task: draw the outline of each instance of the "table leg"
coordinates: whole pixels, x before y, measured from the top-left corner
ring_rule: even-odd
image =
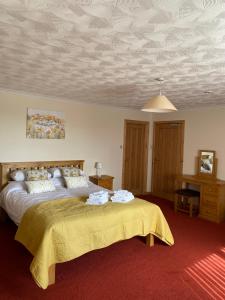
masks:
[[[146,245],[148,245],[150,247],[154,246],[154,235],[150,233],[150,235],[149,233],[146,237]]]
[[[50,266],[48,271],[49,281],[49,285],[51,285],[55,283],[55,273],[56,265],[54,264]]]

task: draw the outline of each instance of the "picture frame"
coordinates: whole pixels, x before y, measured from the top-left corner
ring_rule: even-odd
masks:
[[[207,178],[210,179],[216,178],[217,174],[217,164],[216,151],[212,150],[199,150],[199,154],[197,160],[197,175],[200,177],[207,179]]]
[[[64,113],[61,112],[44,110],[28,108],[27,111],[27,117],[26,136],[27,138],[36,139],[65,139],[65,126]]]

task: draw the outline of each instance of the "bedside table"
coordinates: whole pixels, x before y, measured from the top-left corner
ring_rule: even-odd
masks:
[[[101,175],[103,176],[99,177],[96,175],[91,175],[93,176],[89,176],[89,180],[93,183],[97,185],[101,186],[107,189],[112,190],[113,188],[113,181],[114,177],[106,175]]]

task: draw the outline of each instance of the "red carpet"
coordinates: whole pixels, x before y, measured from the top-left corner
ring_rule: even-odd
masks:
[[[175,245],[171,247],[165,245],[158,241],[154,248],[148,248],[140,238],[135,238],[117,243],[107,248],[91,252],[70,262],[58,265],[56,270],[56,284],[45,290],[38,288],[32,279],[29,270],[32,257],[25,248],[14,240],[16,226],[10,222],[0,225],[0,299],[30,299],[48,299],[105,300],[115,299],[120,300],[126,299],[130,300],[161,299],[205,299],[225,299],[225,223],[219,225],[196,218],[190,218],[183,214],[175,214],[170,203],[165,200],[154,200],[161,207],[169,223],[175,239]]]

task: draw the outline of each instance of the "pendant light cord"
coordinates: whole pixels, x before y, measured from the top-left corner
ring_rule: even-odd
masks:
[[[161,97],[162,95],[162,82],[164,82],[160,80],[159,83],[160,81],[160,88],[159,93]]]

